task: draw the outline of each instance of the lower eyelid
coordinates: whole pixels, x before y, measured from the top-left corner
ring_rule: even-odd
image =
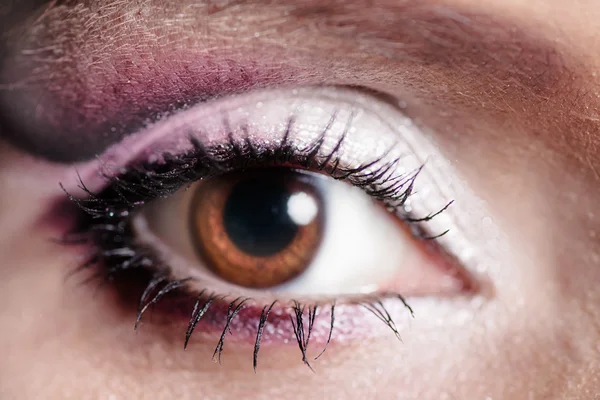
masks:
[[[187,349],[194,349],[195,346],[218,345],[220,336],[227,330],[227,343],[248,346],[256,346],[258,329],[262,330],[258,340],[261,347],[298,346],[298,320],[302,318],[301,324],[305,341],[310,331],[310,340],[302,346],[308,347],[309,363],[327,347],[390,335],[400,337],[400,331],[415,318],[412,309],[408,308],[394,293],[383,299],[368,296],[356,297],[343,302],[299,302],[289,301],[284,303],[249,300],[235,317],[228,322],[228,316],[245,298],[233,298],[225,299],[217,297],[190,331],[190,326],[194,316],[191,310],[195,309],[202,310],[211,295],[204,293],[199,297],[176,294],[155,304],[150,315],[143,315],[136,329],[152,329],[152,327],[162,327],[171,332],[174,327],[179,333],[168,339],[178,345],[182,345]],[[381,321],[388,313],[394,317],[388,321]],[[181,333],[187,331],[186,338],[182,341]],[[311,324],[311,312],[317,314]],[[267,317],[261,322],[261,316]]]

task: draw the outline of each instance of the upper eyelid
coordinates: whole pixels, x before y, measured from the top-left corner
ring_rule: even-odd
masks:
[[[193,181],[236,170],[272,162],[276,165],[284,165],[277,155],[282,149],[293,167],[319,170],[326,167],[325,173],[359,187],[375,199],[381,201],[402,220],[411,225],[412,234],[422,239],[436,238],[447,233],[438,226],[423,230],[419,223],[429,221],[428,215],[437,215],[440,210],[448,208],[450,199],[440,196],[432,196],[432,189],[417,183],[416,189],[417,200],[411,201],[417,176],[432,174],[423,168],[430,156],[437,153],[427,137],[395,107],[357,91],[343,88],[306,88],[273,90],[233,97],[233,104],[226,98],[221,101],[237,114],[236,123],[223,123],[222,118],[228,115],[217,111],[220,103],[209,105],[199,104],[199,111],[191,109],[176,122],[165,121],[163,126],[129,139],[130,143],[118,145],[96,163],[87,164],[77,175],[78,179],[64,180],[66,193],[88,213],[102,215],[109,209],[118,218],[124,211],[127,215],[146,203],[171,194]],[[263,114],[254,109],[258,105],[271,112],[271,105],[282,108],[275,113],[278,117],[267,119],[264,126],[249,130],[248,115],[255,114],[260,121]],[[231,166],[229,160],[232,154],[245,154],[244,164]],[[73,184],[78,183],[85,192],[78,195]],[[424,197],[417,192],[423,188],[430,194]],[[211,123],[207,115],[213,115],[217,125]],[[155,171],[167,178],[152,177]],[[162,157],[175,162],[162,164]],[[306,126],[313,126],[307,137]],[[373,131],[380,135],[373,141]],[[203,124],[211,128],[216,131],[205,130]],[[410,210],[402,207],[410,204]],[[112,163],[108,167],[103,162]],[[175,174],[177,179],[170,179]]]
[[[300,116],[294,114],[293,104],[305,104],[309,107],[316,107],[309,99],[315,96],[322,101],[322,107],[336,111],[336,120],[331,122],[331,116],[325,112],[322,125],[313,127],[312,135],[318,135],[320,130],[326,127],[326,123],[335,122],[334,133],[329,136],[337,142],[341,133],[347,129],[350,120],[359,123],[356,113],[359,109],[363,120],[372,120],[371,126],[365,131],[364,121],[360,127],[354,125],[351,137],[367,135],[375,130],[379,137],[377,144],[369,140],[369,146],[392,147],[401,144],[407,154],[413,154],[412,141],[417,139],[413,123],[397,109],[386,101],[376,100],[370,95],[348,88],[308,88],[294,90],[284,89],[263,91],[251,94],[228,97],[209,103],[203,103],[168,118],[123,140],[92,162],[80,164],[70,176],[62,180],[69,192],[77,192],[73,184],[81,179],[90,191],[96,191],[106,183],[106,179],[118,174],[120,168],[145,164],[166,154],[183,154],[185,148],[191,149],[189,138],[196,136],[203,136],[200,141],[210,148],[212,142],[221,145],[229,144],[231,138],[242,144],[246,135],[259,135],[265,140],[282,140],[285,129],[302,130],[302,124],[315,123],[315,117],[304,110],[303,121],[297,121],[291,128],[287,124]],[[264,109],[274,113],[274,107],[278,107],[277,116],[263,121],[260,114],[252,109],[259,103],[264,105]],[[236,119],[235,127],[230,120],[234,114]],[[244,109],[252,114],[245,118]],[[347,108],[342,112],[338,112],[338,107]],[[255,125],[257,120],[261,125]]]

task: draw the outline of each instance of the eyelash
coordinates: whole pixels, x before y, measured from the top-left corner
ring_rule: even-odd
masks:
[[[185,288],[191,278],[175,280],[170,275],[170,270],[151,249],[137,243],[131,225],[134,214],[144,205],[156,199],[167,197],[181,188],[198,180],[210,178],[229,172],[259,167],[282,166],[322,171],[335,179],[339,179],[361,188],[370,196],[386,205],[389,210],[409,226],[417,239],[434,239],[446,233],[429,237],[422,225],[446,209],[450,204],[438,211],[423,218],[413,218],[402,208],[413,191],[413,184],[422,167],[405,174],[394,174],[399,157],[372,170],[387,154],[353,169],[342,169],[337,154],[346,136],[341,136],[329,154],[320,157],[319,151],[327,138],[328,125],[312,144],[303,149],[296,148],[288,140],[295,119],[290,118],[283,138],[279,144],[269,149],[259,149],[248,135],[238,142],[230,132],[227,144],[206,148],[196,136],[189,135],[194,150],[182,155],[164,154],[161,162],[146,162],[121,169],[119,176],[107,177],[107,187],[97,194],[90,191],[80,179],[79,187],[87,194],[87,198],[76,198],[64,189],[67,197],[81,209],[75,227],[62,237],[63,244],[91,244],[92,252],[76,269],[74,273],[94,267],[100,268],[85,283],[98,279],[108,282],[132,281],[141,284],[135,326],[136,330],[146,310],[164,300],[189,299],[191,294]],[[287,307],[295,338],[302,355],[302,361],[310,368],[306,352],[319,305],[292,300]],[[345,303],[360,305],[372,313],[392,330],[396,337],[401,338],[393,320],[382,302],[383,298],[394,297],[400,300],[413,316],[413,311],[400,293],[385,293],[358,299],[348,299]],[[206,289],[191,296],[196,297],[186,333],[185,348],[199,320],[209,315],[209,309],[224,299]],[[220,361],[226,335],[234,318],[253,299],[238,297],[220,309],[220,319],[225,318],[225,324],[213,356]],[[270,313],[278,301],[263,307],[256,331],[253,364],[256,370],[261,340]],[[315,360],[321,356],[329,344],[335,321],[335,299],[330,307],[330,330],[324,349]],[[128,284],[127,292],[133,291]]]

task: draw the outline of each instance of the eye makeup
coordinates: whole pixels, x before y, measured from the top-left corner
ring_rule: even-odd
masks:
[[[385,155],[381,163],[390,162],[402,155],[405,168],[417,169],[422,163],[411,156],[410,143],[415,140],[412,121],[398,113],[393,107],[359,91],[340,88],[313,88],[268,90],[224,98],[193,107],[150,125],[145,129],[124,139],[121,143],[110,148],[94,162],[83,164],[77,167],[77,175],[65,181],[67,189],[76,190],[75,185],[68,185],[80,176],[90,190],[96,190],[106,184],[106,179],[118,173],[119,168],[132,164],[162,162],[163,154],[185,154],[193,149],[193,144],[189,139],[194,135],[205,148],[216,147],[226,152],[231,138],[250,142],[257,152],[272,148],[283,138],[287,130],[292,140],[288,145],[301,148],[316,144],[325,130],[328,134],[318,143],[321,153],[331,152],[343,136],[346,169],[357,168],[365,158],[373,161]],[[402,142],[397,140],[398,133],[404,137]]]
[[[198,181],[212,182],[230,174],[262,169],[306,170],[313,171],[357,187],[388,210],[390,217],[397,218],[423,249],[423,260],[439,267],[439,275],[447,274],[456,282],[448,294],[468,292],[474,287],[467,274],[431,240],[446,231],[433,232],[427,225],[449,208],[450,203],[438,195],[438,208],[432,208],[435,186],[417,184],[426,164],[414,148],[421,134],[394,106],[354,90],[341,88],[305,88],[293,90],[281,89],[227,98],[184,111],[129,137],[92,163],[80,169],[80,195],[71,187],[64,187],[70,197],[82,210],[75,229],[65,237],[65,241],[88,242],[90,257],[80,268],[97,268],[96,277],[115,282],[137,282],[139,295],[136,327],[151,307],[169,314],[178,313],[188,319],[185,346],[195,332],[218,336],[215,357],[219,360],[226,338],[254,342],[254,367],[261,343],[274,343],[292,340],[297,343],[305,363],[309,365],[307,350],[310,343],[326,347],[331,340],[367,332],[365,318],[374,316],[399,336],[399,331],[389,310],[403,308],[405,316],[413,314],[402,293],[396,292],[389,282],[373,293],[338,296],[287,296],[282,292],[247,290],[190,272],[164,243],[140,240],[140,231],[135,222],[148,206]],[[429,201],[416,201],[413,196],[420,187],[428,194]],[[342,328],[334,330],[336,319]],[[125,287],[131,293],[133,284]]]

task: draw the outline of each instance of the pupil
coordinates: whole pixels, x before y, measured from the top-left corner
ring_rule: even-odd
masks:
[[[291,194],[288,190],[286,185],[278,179],[271,179],[267,178],[261,179],[254,178],[240,182],[233,188],[225,204],[223,214],[223,225],[231,241],[241,250],[253,256],[265,257],[279,253],[287,247],[293,240],[299,228],[288,213],[288,204]]]

